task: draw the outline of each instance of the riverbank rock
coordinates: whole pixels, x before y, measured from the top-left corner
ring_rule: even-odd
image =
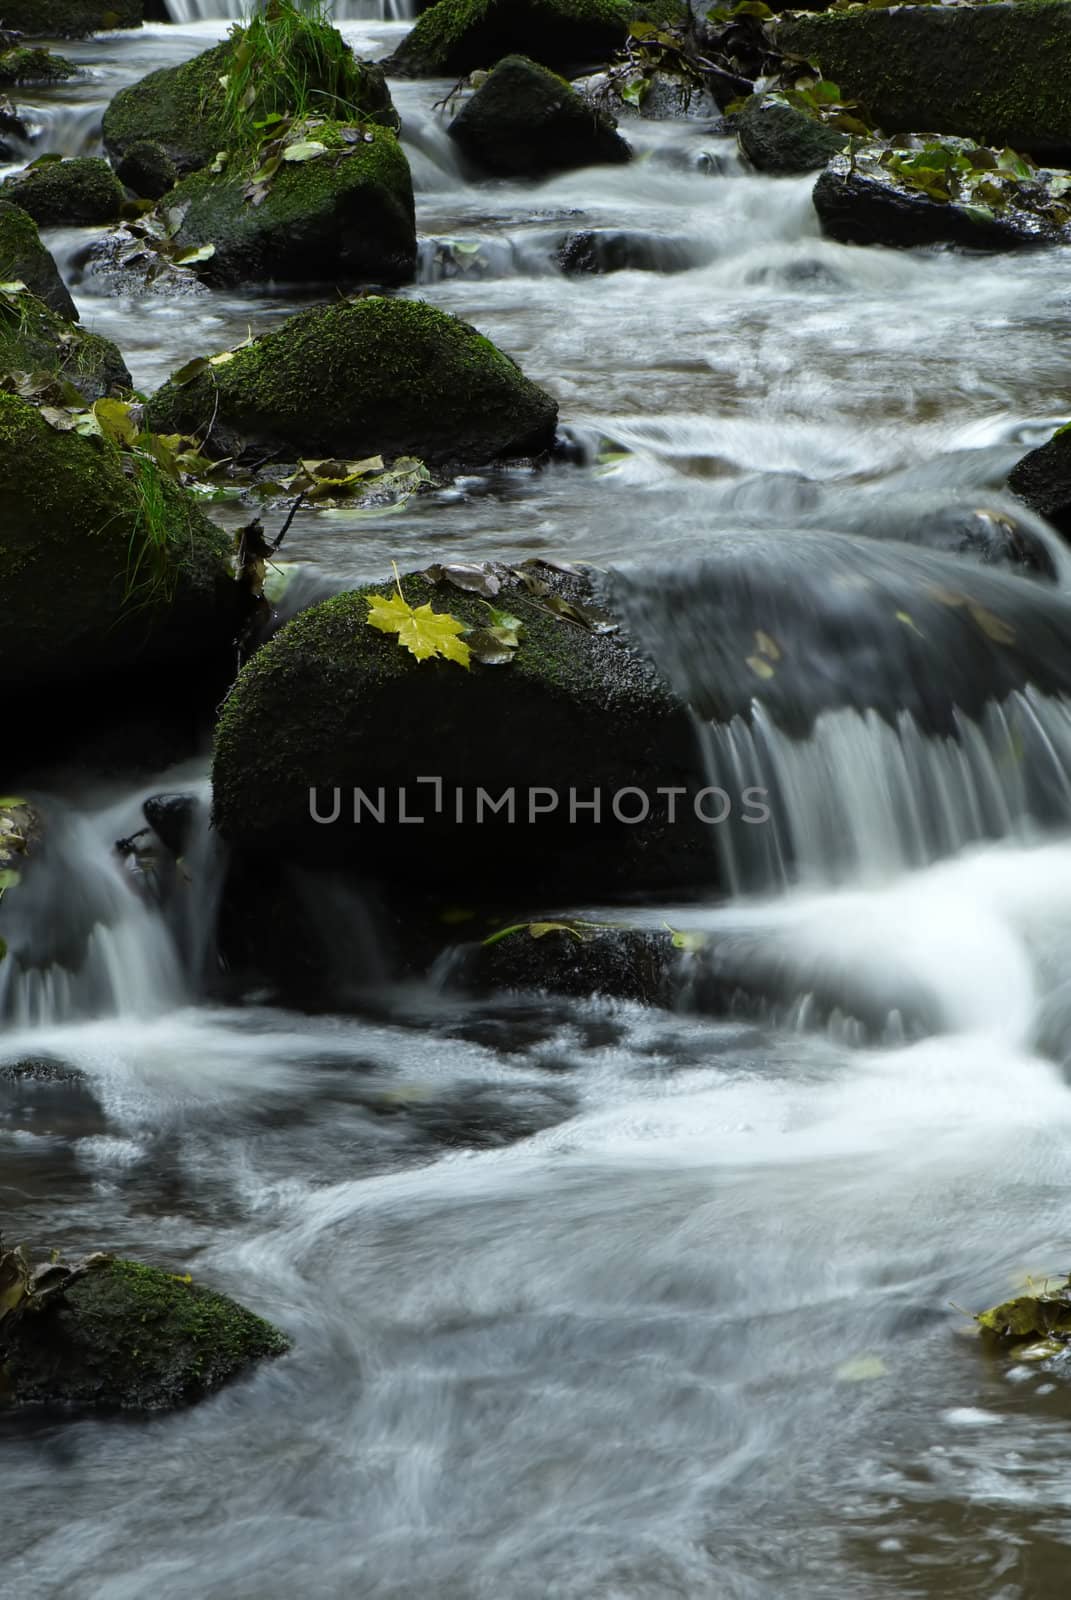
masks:
[[[0,1406],[33,1405],[77,1409],[163,1411],[196,1401],[248,1369],[254,1361],[285,1353],[290,1344],[278,1330],[229,1298],[192,1282],[189,1276],[100,1254],[74,1264],[49,1263],[32,1270],[18,1251],[0,1255],[0,1308],[16,1302],[0,1320]]]
[[[618,132],[614,118],[585,102],[564,79],[524,57],[511,55],[500,62],[465,104],[449,126],[449,135],[472,163],[495,176],[533,176],[595,164],[619,164],[631,159],[631,149]]]
[[[289,457],[417,456],[427,464],[485,464],[501,457],[539,456],[553,444],[558,408],[550,396],[527,378],[510,358],[469,325],[423,302],[368,296],[302,312],[218,366],[206,366],[187,381],[170,381],[149,400],[146,417],[155,431],[207,435],[206,450],[234,456],[247,448]]]
[[[141,27],[143,20],[143,0],[5,0],[2,14],[4,27],[32,38],[81,38],[96,32]]]
[[[812,196],[824,233],[841,243],[899,248],[945,245],[980,251],[1009,251],[1068,242],[1068,212],[1062,200],[1054,202],[1042,175],[1011,184],[989,183],[979,168],[980,183],[962,187],[954,170],[945,164],[946,148],[936,145],[916,151],[896,151],[870,145],[853,155],[836,157],[818,179]],[[993,192],[995,204],[981,197]],[[995,152],[984,152],[995,161]]]
[[[1013,469],[1008,480],[1008,488],[1032,509],[1054,526],[1066,539],[1071,540],[1071,431],[1063,426],[1045,444],[1027,454]]]
[[[647,18],[652,21],[680,20],[686,10],[670,0],[644,8],[627,0],[440,0],[426,11],[384,66],[389,74],[402,77],[459,76],[481,68],[489,68],[505,56],[522,55],[552,69],[604,61],[625,42],[631,21]]]
[[[46,49],[17,46],[0,53],[0,88],[48,84],[66,81],[76,75],[76,68],[66,59]]]
[[[535,991],[584,999],[597,995],[649,1005],[670,1005],[677,987],[673,976],[682,958],[681,939],[668,930],[631,927],[567,918],[523,922],[501,930],[456,952],[450,980],[459,987],[482,992]]]
[[[36,224],[25,210],[7,201],[0,200],[0,282],[23,282],[27,290],[58,316],[69,322],[77,322],[79,314],[52,256],[41,241]]]
[[[203,514],[192,497],[160,473],[150,459],[125,455],[109,440],[52,427],[41,412],[13,394],[0,393],[0,577],[5,599],[5,624],[0,640],[0,672],[21,686],[22,700],[10,710],[15,721],[21,709],[41,721],[43,700],[32,705],[34,695],[53,691],[66,702],[84,696],[98,705],[105,686],[134,668],[151,682],[154,669],[162,669],[154,690],[158,700],[166,698],[168,674],[177,675],[189,702],[194,700],[199,673],[233,662],[232,643],[244,613],[244,594],[229,572],[229,540]]]
[[[0,184],[0,200],[18,205],[41,226],[106,224],[118,220],[125,198],[122,186],[107,162],[100,158],[77,157],[35,164]]]
[[[106,152],[118,162],[134,144],[149,140],[161,145],[182,176],[213,162],[220,150],[234,149],[234,132],[226,118],[226,91],[220,80],[228,77],[246,43],[248,30],[235,30],[219,45],[176,67],[161,68],[115,95],[103,114],[103,135]],[[306,105],[310,114],[358,117],[371,125],[398,131],[399,121],[380,65],[357,59],[334,28],[312,23],[287,37],[286,60],[293,71],[304,71]],[[292,80],[281,74],[278,60],[254,85],[258,98],[247,112],[250,128],[254,121],[292,113]],[[261,30],[270,30],[274,24],[261,16],[256,25]],[[324,34],[331,40],[328,61]]]
[[[273,859],[340,870],[385,882],[391,894],[460,895],[468,906],[560,894],[577,898],[713,879],[716,869],[710,828],[699,821],[692,803],[667,799],[666,785],[682,795],[705,785],[690,718],[650,667],[591,605],[590,582],[535,565],[458,570],[459,582],[484,586],[484,595],[419,573],[369,588],[317,605],[288,624],[243,670],[219,720],[213,780],[215,826],[248,873],[274,883]],[[456,659],[420,659],[369,618],[384,607],[404,624],[407,606],[421,611],[417,622],[470,649],[468,669]]]
[[[0,376],[24,375],[36,386],[46,374],[70,384],[89,403],[110,395],[131,391],[133,381],[118,347],[111,341],[70,323],[28,292],[0,291]]]
[[[774,174],[798,174],[822,168],[843,150],[848,141],[848,135],[774,96],[754,95],[748,99],[739,115],[737,126],[739,141],[745,156],[757,170]]]
[[[1066,62],[1071,52],[1071,5],[1061,0],[1019,0],[1013,4],[863,8],[782,18],[775,28],[778,47],[797,56],[817,60],[823,73],[865,104],[872,120],[889,133],[920,131],[963,135],[984,144],[1027,151],[1060,165],[1071,150],[1071,104],[1066,93]]]
[[[392,286],[412,279],[417,258],[412,181],[408,162],[394,133],[385,128],[351,127],[331,121],[293,128],[280,148],[273,175],[252,195],[248,172],[225,170],[220,176],[206,169],[183,180],[166,198],[168,214],[184,218],[172,241],[177,252],[211,245],[214,251],[198,272],[208,282],[221,285],[270,281],[373,282]],[[318,152],[304,158],[314,145]]]
[[[170,191],[178,180],[178,170],[165,149],[154,140],[136,140],[128,146],[115,168],[118,179],[139,198],[157,200]]]

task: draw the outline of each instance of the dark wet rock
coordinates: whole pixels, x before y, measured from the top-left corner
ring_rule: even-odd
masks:
[[[116,174],[120,181],[139,198],[157,200],[173,188],[178,179],[178,170],[165,148],[154,140],[144,139],[131,142],[115,165]]]
[[[498,458],[539,455],[552,445],[558,408],[552,398],[526,378],[514,362],[471,326],[423,302],[368,296],[300,313],[230,359],[182,384],[169,382],[148,402],[147,417],[154,430],[202,435],[209,450],[222,454],[279,452],[282,456],[363,458],[376,453],[386,456],[413,455],[430,464],[450,463],[485,464]]]
[[[70,322],[78,321],[78,312],[53,258],[42,242],[33,219],[19,206],[0,200],[0,281],[8,282],[19,281],[54,314]]]
[[[124,202],[123,188],[108,163],[101,158],[75,157],[31,167],[0,184],[0,200],[9,201],[21,207],[41,226],[102,224],[117,221]]]
[[[219,78],[226,77],[242,35],[231,35],[216,47],[177,67],[161,68],[114,96],[104,113],[103,134],[106,151],[115,160],[121,159],[132,145],[149,139],[163,147],[180,174],[188,174],[212,162],[218,153],[227,147],[231,137],[224,118],[224,91]],[[339,99],[354,107],[365,122],[397,131],[399,122],[380,66],[351,56],[341,86],[332,81],[330,94],[320,88],[325,81],[316,38],[312,36],[297,48],[302,51],[310,109],[322,115],[337,114]]]
[[[202,803],[196,795],[184,793],[163,793],[151,796],[143,803],[142,810],[145,820],[173,856],[181,857],[187,849],[203,811]]]
[[[674,969],[680,964],[681,954],[668,931],[605,925],[565,918],[560,922],[525,922],[462,951],[451,977],[462,986],[484,991],[541,991],[578,998],[599,995],[654,1005],[665,1004],[672,998]]]
[[[1024,150],[1060,163],[1071,147],[1071,105],[1066,92],[1065,63],[1071,51],[1071,5],[1054,0],[1019,0],[1013,4],[958,6],[899,6],[887,9],[857,7],[821,15],[783,17],[777,26],[776,41],[783,50],[819,62],[824,75],[863,103],[873,121],[889,133],[917,131],[963,135],[989,145]]]
[[[601,229],[589,229],[566,235],[558,247],[557,258],[562,271],[571,275],[597,275],[629,270],[666,273],[690,270],[709,254],[694,241],[660,234]]]
[[[48,50],[21,46],[0,51],[0,88],[48,84],[66,81],[75,76],[76,70],[72,63]]]
[[[71,323],[29,293],[20,293],[14,301],[0,306],[0,374],[31,374],[33,382],[48,374],[70,384],[89,403],[106,395],[129,392],[133,382],[120,352],[113,342]],[[5,492],[0,486],[0,502]],[[4,457],[4,471],[9,470]]]
[[[674,822],[660,786],[704,785],[690,718],[620,634],[595,631],[551,609],[556,605],[582,606],[591,596],[588,581],[538,569],[504,574],[491,604],[523,625],[509,664],[463,666],[446,659],[417,661],[392,635],[369,625],[369,594],[389,600],[394,585],[384,584],[317,605],[287,625],[245,668],[223,711],[217,734],[214,776],[214,820],[222,837],[240,855],[311,862],[389,881],[391,893],[462,894],[467,904],[495,903],[506,888],[587,896],[708,879],[717,872],[710,834],[683,802]],[[487,629],[489,607],[479,595],[412,574],[401,581],[407,603],[447,613],[473,629]],[[354,792],[359,788],[379,810],[380,822],[361,804],[354,822]],[[425,775],[441,780],[441,803],[436,810],[436,786],[418,782]],[[420,827],[405,823],[407,813],[426,818]],[[599,791],[599,811],[582,805]]]
[[[845,148],[848,138],[845,133],[820,121],[803,110],[770,95],[756,95],[749,98],[739,114],[738,135],[744,154],[756,169],[773,174],[798,174],[822,168]]]
[[[324,121],[311,128],[294,129],[287,147],[312,140],[325,146],[325,153],[309,161],[290,162],[285,157],[255,205],[250,197],[248,172],[225,170],[218,175],[207,169],[187,177],[166,198],[168,214],[183,217],[173,243],[177,251],[211,245],[214,253],[198,270],[206,282],[222,285],[271,281],[398,284],[411,280],[417,258],[412,182],[408,162],[395,134],[387,128],[365,129]]]
[[[1071,432],[1061,427],[1045,445],[1030,452],[1017,463],[1008,479],[1008,488],[1031,508],[1055,527],[1066,539],[1071,540]]]
[[[937,503],[932,495],[884,493],[880,498],[868,494],[825,501],[812,515],[803,517],[804,523],[826,527],[837,526],[870,538],[899,540],[938,552],[968,556],[989,566],[1001,567],[1050,580],[1057,578],[1056,566],[1042,526],[1006,496],[997,494]]]
[[[38,1268],[21,1303],[0,1322],[0,1404],[158,1412],[195,1401],[247,1370],[256,1360],[285,1353],[289,1342],[275,1328],[230,1299],[189,1281],[189,1276],[100,1255],[71,1267],[60,1264]]]
[[[1010,206],[998,214],[954,201],[941,201],[901,185],[893,174],[870,162],[864,171],[858,160],[839,155],[820,176],[814,189],[814,202],[824,233],[841,243],[907,248],[921,246],[948,245],[976,251],[1011,251],[1061,243],[1066,232],[1039,214]]]
[[[417,1139],[438,1148],[501,1149],[567,1120],[576,1109],[576,1096],[564,1088],[530,1084],[511,1087],[473,1083],[456,1085],[451,1091],[433,1096],[416,1093],[384,1093],[370,1103],[378,1115],[405,1123]]]
[[[678,21],[686,14],[683,6],[670,0],[645,6],[626,0],[438,0],[420,19],[385,65],[389,74],[406,77],[458,76],[489,67],[506,56],[519,53],[553,69],[606,60],[624,41],[633,20]]]
[[[16,1061],[0,1062],[0,1078],[10,1083],[23,1082],[58,1084],[80,1083],[85,1080],[80,1070],[56,1058],[42,1056],[22,1058]]]
[[[28,1132],[36,1138],[74,1140],[100,1136],[108,1132],[110,1124],[93,1092],[91,1084],[79,1069],[53,1057],[38,1057],[0,1063],[0,1127]]]
[[[143,0],[4,0],[3,13],[4,26],[31,38],[80,38],[99,31],[140,27],[143,20]]]
[[[198,668],[211,660],[233,661],[233,640],[245,607],[242,592],[230,575],[229,540],[203,514],[193,497],[162,475],[152,477],[152,545],[146,523],[146,478],[107,440],[52,428],[38,410],[12,394],[0,393],[0,562],[6,609],[0,651],[2,670],[21,682],[25,713],[31,724],[43,715],[33,696],[50,688],[69,699],[84,693],[99,703],[102,682],[119,672],[183,676],[187,699],[194,698]]]
[[[473,164],[496,176],[538,176],[562,170],[596,164],[619,164],[631,159],[631,149],[618,133],[614,119],[603,111],[594,110],[562,78],[521,55],[503,58],[449,124],[449,135]]]
[[[619,72],[601,72],[573,82],[574,89],[596,109],[622,119],[716,121],[721,117],[718,103],[706,85],[697,78],[664,70],[657,70],[645,76],[638,104],[624,97],[622,91],[628,79]]]
[[[177,266],[168,247],[161,250],[149,227],[154,219],[145,217],[122,223],[73,253],[69,260],[75,286],[85,280],[91,284],[93,296],[115,295],[138,297],[145,295],[167,298],[207,297],[213,291],[200,279],[194,266]]]
[[[31,135],[30,128],[10,99],[0,93],[0,162],[15,164],[20,160],[25,159],[25,150],[29,143]]]

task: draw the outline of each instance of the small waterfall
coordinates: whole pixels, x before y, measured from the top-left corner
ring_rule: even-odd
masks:
[[[412,19],[417,12],[413,0],[331,0],[327,7],[335,23],[363,21],[403,21]],[[242,4],[240,0],[164,0],[172,23],[187,24],[220,19],[231,19],[238,21],[256,7],[251,4]]]

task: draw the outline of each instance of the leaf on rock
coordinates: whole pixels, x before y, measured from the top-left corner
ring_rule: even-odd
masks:
[[[209,243],[204,245],[188,249],[174,257],[174,265],[179,266],[188,266],[209,260],[216,254],[215,244]]]
[[[327,153],[327,146],[319,141],[309,140],[298,142],[287,147],[282,156],[282,160],[289,163],[303,163]]]
[[[170,375],[170,381],[177,386],[184,386],[209,368],[210,364],[208,359],[202,356],[192,359]]]
[[[458,636],[466,631],[465,625],[449,614],[434,612],[429,603],[417,608],[410,606],[400,592],[388,599],[381,596],[367,596],[369,605],[368,624],[383,632],[396,634],[400,645],[406,649],[419,661],[440,657],[453,661],[468,670],[470,662],[469,648]]]
[[[976,1316],[976,1320],[982,1330],[1003,1343],[1013,1345],[1025,1340],[1059,1340],[1062,1346],[1071,1338],[1071,1278],[1057,1288],[1050,1289],[1047,1281],[1040,1288],[997,1306]]]

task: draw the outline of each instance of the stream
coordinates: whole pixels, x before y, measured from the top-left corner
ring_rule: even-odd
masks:
[[[735,1021],[605,1000],[467,999],[441,983],[388,987],[373,934],[355,935],[351,959],[371,998],[360,1014],[320,1016],[205,1001],[195,976],[218,884],[207,848],[192,878],[187,926],[176,931],[130,893],[110,846],[136,830],[147,794],[207,785],[207,757],[143,783],[49,795],[63,866],[38,910],[91,930],[78,973],[40,972],[0,998],[0,1200],[5,1234],[77,1253],[96,1247],[189,1271],[282,1326],[294,1350],[190,1411],[148,1422],[0,1420],[0,1591],[23,1600],[410,1600],[878,1600],[1056,1600],[1066,1594],[1071,1541],[1071,1390],[1059,1373],[986,1355],[969,1315],[1071,1264],[1071,711],[1031,694],[980,724],[962,750],[848,711],[829,714],[802,745],[763,724],[706,731],[712,773],[757,761],[787,807],[759,862],[728,861],[732,901],[644,907],[651,925],[726,934],[748,953],[777,948],[793,1002]],[[991,502],[1012,463],[1071,414],[1068,259],[1062,250],[995,258],[843,247],[820,238],[807,180],[759,177],[703,122],[628,122],[638,161],[527,184],[465,181],[435,108],[451,84],[391,81],[416,186],[421,296],[475,323],[557,397],[580,461],[464,479],[388,514],[302,510],[287,537],[287,556],[330,590],[438,559],[556,557],[636,570],[693,556],[745,532],[761,562],[800,525],[864,535],[881,516],[936,515]],[[269,328],[311,298],[279,287],[176,301],[95,296],[76,265],[90,231],[46,234],[89,327],[116,340],[144,391],[185,362]],[[171,0],[177,22],[62,46],[88,76],[20,99],[43,132],[34,152],[95,153],[102,107],[121,86],[216,43],[229,26],[222,0]],[[588,231],[627,236],[644,268],[566,277],[556,263],[562,237]],[[815,977],[885,997],[880,1038],[811,1007]],[[338,25],[362,55],[388,54],[408,23],[360,19],[349,3]],[[2,1065],[33,1057],[77,1067],[85,1079],[61,1086],[2,1082]],[[896,1034],[904,997],[922,991],[939,1025],[924,1038]],[[1044,529],[1061,589],[1069,587],[1066,554]],[[1045,784],[1046,827],[1029,794]]]

